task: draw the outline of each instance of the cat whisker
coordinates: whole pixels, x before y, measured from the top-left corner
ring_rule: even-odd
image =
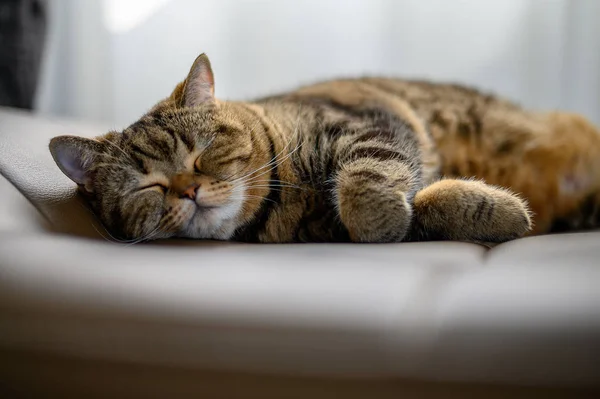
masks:
[[[244,186],[247,187],[251,186],[253,187],[259,184],[263,185],[272,186],[287,186],[291,188],[296,188],[302,190],[306,190],[307,188],[283,180],[271,179],[273,180],[268,180],[264,179],[266,180],[251,181],[243,182],[248,185]],[[250,183],[252,184],[247,184]]]
[[[272,158],[269,162],[262,166],[254,170],[243,176],[233,180],[232,182],[236,182],[236,181],[245,179],[262,170],[263,169],[273,165],[273,163],[277,163],[277,159],[288,147],[292,142],[297,135],[298,128],[299,126],[300,116],[299,114],[293,133],[288,141],[279,153]],[[284,158],[279,161],[279,164],[297,150],[301,144],[300,142],[290,154],[287,154]]]
[[[245,181],[242,183],[249,184],[266,184],[275,185],[280,184],[292,186],[298,188],[304,188],[300,186],[291,182],[286,181],[278,179],[268,179],[270,180],[264,179],[260,180],[256,180],[251,180]]]
[[[128,159],[133,160],[130,154],[128,154],[120,147],[111,141],[105,138],[101,141],[104,142],[105,142],[111,145],[115,148],[117,149],[128,158]]]
[[[115,244],[128,244],[135,241],[135,239],[129,240],[122,239],[118,238],[111,234],[109,230],[107,229],[100,223],[103,227],[103,229],[106,234],[102,233],[102,231],[96,227],[94,220],[97,220],[96,215],[88,208],[81,204],[82,203],[77,202],[80,207],[81,207],[92,216],[91,224],[94,229],[102,238],[108,242]]]
[[[271,191],[279,192],[283,192],[286,190],[280,189],[271,189]]]
[[[159,231],[159,226],[158,226],[149,233],[129,243],[125,244],[125,246],[129,246],[139,244],[139,243],[153,239]]]
[[[250,130],[251,133],[255,132],[258,126],[259,127],[261,125],[261,121],[259,119],[253,126]]]
[[[304,189],[299,187],[286,185],[249,185],[251,186],[246,186],[247,189],[258,188],[269,188],[273,190],[280,189],[284,189],[286,188],[304,190]]]
[[[277,202],[271,199],[264,197],[260,196],[252,195],[245,194],[245,195],[238,197],[230,197],[230,199],[243,201],[247,199],[248,198],[254,198],[271,202],[275,204],[277,204]]]
[[[257,173],[266,168],[267,168],[277,162],[277,158],[285,151],[288,146],[292,141],[292,137],[280,152],[276,155],[267,163],[250,172],[245,175],[238,178],[232,180],[232,183],[242,180],[252,176],[253,174]]]
[[[234,183],[238,181],[243,180],[248,177],[249,177],[255,173],[259,172],[259,171],[272,165],[283,152],[287,146],[291,141],[291,139],[282,150],[276,155],[267,163],[261,166],[254,170],[253,170],[242,176],[237,178],[235,178],[230,182]],[[231,178],[235,176],[233,175],[228,177]]]
[[[289,158],[296,152],[301,148],[302,142],[299,142],[297,146],[292,151],[282,158],[268,169],[255,176],[254,176],[249,179],[238,179],[233,182],[234,183],[238,181],[242,180],[245,182],[250,182],[265,174],[270,172],[278,167],[285,161]]]

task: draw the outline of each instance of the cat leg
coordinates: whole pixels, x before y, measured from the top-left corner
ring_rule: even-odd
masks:
[[[530,200],[532,207],[536,213],[536,224],[535,233],[575,231],[580,231],[600,228],[600,129],[582,116],[565,112],[553,112],[545,115],[549,133],[533,142],[529,151],[531,162],[537,171],[544,171],[544,176],[536,176],[542,183],[516,188],[521,190]]]
[[[408,231],[412,216],[412,208],[410,204],[416,192],[418,179],[413,167],[399,160],[380,160],[364,157],[342,165],[335,179],[335,191],[334,195],[339,217],[349,233],[350,239],[354,242],[397,242],[402,241]]]
[[[552,222],[549,229],[550,233],[558,233],[572,231],[582,231],[600,229],[600,191],[586,195],[576,205],[575,209],[562,215],[556,217]]]
[[[410,236],[410,240],[451,240],[485,242],[502,242],[521,237],[533,227],[527,204],[518,197],[507,190],[486,184],[480,181],[444,179],[430,185],[416,193],[413,204],[414,218]]]

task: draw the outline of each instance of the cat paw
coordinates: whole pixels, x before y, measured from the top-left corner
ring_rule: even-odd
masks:
[[[415,198],[414,206],[418,223],[421,228],[420,236],[455,240],[481,242],[503,242],[521,237],[532,229],[532,222],[527,203],[516,195],[505,189],[488,185],[479,181],[446,179],[435,183],[418,192]]]
[[[481,200],[485,205],[480,213],[484,212],[488,212],[488,217],[485,224],[486,228],[484,232],[487,237],[495,239],[488,241],[502,242],[522,237],[533,228],[532,218],[527,203],[516,195],[506,190],[498,188],[492,187],[493,191],[490,191],[489,197]]]
[[[386,242],[400,242],[408,232],[412,215],[412,209],[403,192],[390,189],[385,190],[365,187],[351,187],[341,187],[338,191],[338,210],[341,221],[348,231],[351,241],[367,243]]]

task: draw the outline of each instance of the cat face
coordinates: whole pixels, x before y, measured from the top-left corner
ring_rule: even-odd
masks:
[[[263,138],[260,115],[237,104],[217,103],[213,96],[214,87],[212,71],[207,57],[201,54],[194,64],[187,78],[170,98],[160,103],[150,112],[121,133],[111,132],[94,140],[71,136],[60,136],[51,141],[50,150],[59,168],[76,183],[106,227],[120,238],[135,240],[155,239],[176,236],[180,237],[214,239],[229,239],[238,227],[249,220],[268,191],[269,174],[260,168],[270,161],[268,144]]]

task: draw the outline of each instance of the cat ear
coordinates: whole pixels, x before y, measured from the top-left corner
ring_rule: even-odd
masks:
[[[88,193],[92,192],[92,177],[90,172],[92,166],[95,162],[98,154],[102,152],[102,144],[97,141],[80,137],[72,136],[60,136],[54,138],[50,141],[49,148],[54,160],[62,172]]]
[[[208,102],[214,102],[214,77],[208,57],[204,53],[199,56],[195,60],[186,79],[183,96],[183,105],[186,107],[193,107]]]

